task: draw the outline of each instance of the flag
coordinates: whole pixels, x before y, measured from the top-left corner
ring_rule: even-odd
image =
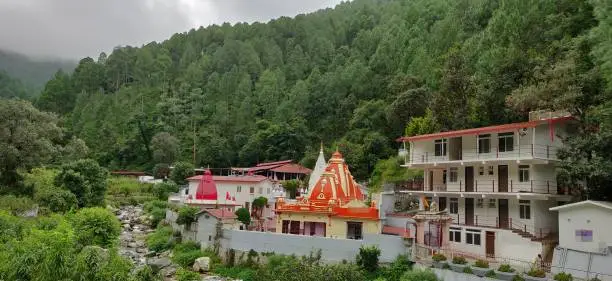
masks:
[[[428,209],[429,208],[429,204],[426,198],[424,197],[426,196],[422,196],[421,199],[422,204],[424,208]]]
[[[231,197],[229,192],[226,192],[226,200],[231,200]]]

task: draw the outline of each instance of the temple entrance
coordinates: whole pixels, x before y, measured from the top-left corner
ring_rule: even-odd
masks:
[[[424,233],[424,244],[428,246],[435,247],[440,247],[441,241],[441,225],[438,223],[433,222],[429,222],[426,226]]]

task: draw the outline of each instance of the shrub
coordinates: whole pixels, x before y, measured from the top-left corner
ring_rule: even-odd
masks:
[[[467,264],[467,260],[463,257],[461,256],[457,256],[453,257],[452,263],[457,264]]]
[[[177,217],[176,223],[180,225],[190,226],[191,224],[192,223],[196,221],[196,215],[200,210],[197,208],[188,206],[184,206],[180,208],[179,207],[178,215],[178,219]]]
[[[525,279],[520,275],[516,275],[514,276],[512,281],[525,281]]]
[[[432,260],[436,262],[446,261],[447,259],[448,258],[444,255],[439,253],[437,253],[432,256]]]
[[[153,176],[157,179],[163,179],[167,178],[170,174],[170,169],[168,164],[162,163],[160,163],[155,165],[152,172],[153,172]]]
[[[485,273],[485,277],[492,278],[496,278],[496,272],[495,274],[494,270],[490,270]]]
[[[117,218],[108,209],[97,207],[95,208],[88,208],[82,209],[73,216],[72,222],[77,240],[82,246],[93,245],[97,245],[103,247],[109,247],[115,244],[121,232],[121,227]]]
[[[378,265],[379,257],[381,253],[380,249],[375,246],[361,246],[359,252],[356,259],[357,265],[363,269],[369,272],[374,272],[378,270]]]
[[[14,215],[19,215],[32,209],[36,207],[36,204],[28,197],[17,197],[13,195],[0,196],[0,210],[5,210],[10,212]]]
[[[409,271],[412,267],[412,263],[407,256],[403,255],[399,255],[389,266],[382,268],[380,275],[388,281],[399,281],[401,277],[405,272]]]
[[[535,268],[536,267],[532,268],[527,272],[527,275],[533,277],[544,278],[546,275],[545,271],[541,269]]]
[[[450,269],[450,265],[448,263],[444,263],[442,267],[444,269]]]
[[[191,163],[183,162],[176,162],[170,174],[170,179],[174,182],[179,185],[183,185],[187,184],[187,180],[186,179],[194,175],[194,168],[192,164]]]
[[[56,186],[64,188],[71,191],[76,196],[79,207],[101,206],[104,202],[104,196],[108,187],[107,184],[108,171],[99,165],[96,161],[89,159],[83,159],[62,166],[61,170],[54,179],[54,183]]]
[[[250,224],[251,220],[250,214],[248,209],[244,208],[240,208],[234,212],[237,217],[237,220],[244,224],[248,226]]]
[[[65,212],[77,208],[77,199],[75,195],[71,192],[67,190],[60,188],[54,187],[45,188],[37,189],[34,196],[35,201],[41,206],[48,208],[51,212]]]
[[[436,275],[430,270],[412,270],[414,271],[409,271],[404,274],[400,280],[401,281],[438,281],[438,279]]]
[[[154,273],[151,267],[147,265],[146,265],[136,270],[135,274],[134,272],[134,281],[155,281],[162,280],[160,276],[159,275]]]
[[[180,268],[176,271],[176,275],[177,281],[198,281],[200,280],[200,276],[198,273],[188,270],[181,268]]]
[[[482,260],[480,259],[476,261],[474,265],[476,266],[474,267],[483,268],[489,268],[489,264],[488,261]]]
[[[509,264],[502,264],[498,267],[498,271],[503,272],[505,272],[510,273],[515,271],[514,267],[513,269]]]
[[[151,216],[151,225],[153,226],[157,226],[161,220],[165,219],[166,213],[166,209],[168,205],[168,203],[164,201],[156,200],[154,201],[150,201],[145,203],[143,208],[145,212]]]
[[[160,252],[173,248],[174,242],[172,235],[173,231],[171,227],[164,227],[156,228],[155,232],[148,234],[146,240],[149,249],[153,251]]]
[[[169,194],[178,192],[179,190],[179,186],[172,182],[168,182],[166,183],[158,183],[154,185],[153,184],[152,191],[153,195],[155,195],[159,200],[166,201],[168,198]]]
[[[471,274],[473,273],[473,269],[472,271],[471,267],[468,266],[463,269],[463,273]]]
[[[192,266],[195,260],[204,255],[200,249],[200,244],[190,241],[182,243],[178,244],[174,247],[173,252],[172,261],[177,264],[183,267],[188,267]]]
[[[557,273],[554,277],[554,280],[559,281],[573,281],[573,277],[572,274],[567,273],[563,272],[559,272],[561,273]]]

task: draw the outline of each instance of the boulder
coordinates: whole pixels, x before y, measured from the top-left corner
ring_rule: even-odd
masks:
[[[136,243],[132,242],[131,242],[126,245],[130,248],[138,248],[138,245]]]
[[[208,257],[201,257],[196,259],[193,266],[193,270],[197,272],[208,272],[210,269],[210,258]]]
[[[177,269],[178,268],[174,265],[172,265],[162,269],[160,272],[164,277],[168,277],[172,276],[176,273]]]
[[[156,258],[148,261],[148,263],[154,270],[158,271],[162,269],[171,265],[171,263],[170,259],[166,258]]]

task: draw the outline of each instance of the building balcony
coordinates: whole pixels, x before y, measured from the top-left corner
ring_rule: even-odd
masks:
[[[529,224],[523,223],[517,220],[514,220],[510,217],[503,218],[490,216],[474,215],[470,217],[463,214],[450,214],[453,219],[453,225],[467,227],[473,227],[490,228],[511,230],[513,232],[525,238],[531,239],[533,241],[540,241],[552,237],[557,233],[556,229],[547,228],[543,227],[539,227],[533,224]]]
[[[463,149],[455,153],[450,153],[450,151],[443,153],[431,151],[422,152],[404,153],[406,161],[405,166],[424,166],[442,164],[449,164],[456,163],[463,164],[467,162],[482,162],[505,161],[536,160],[553,161],[558,160],[557,153],[559,147],[547,145],[531,145],[518,145],[506,148],[492,147],[486,150],[482,149]]]
[[[544,194],[567,195],[569,190],[565,187],[559,186],[556,181],[547,181],[533,180],[522,182],[518,182],[514,180],[510,180],[500,185],[499,181],[495,180],[474,180],[472,184],[468,185],[462,180],[455,182],[450,182],[443,184],[425,184],[419,180],[396,183],[394,191],[399,192],[444,193],[523,193]]]

